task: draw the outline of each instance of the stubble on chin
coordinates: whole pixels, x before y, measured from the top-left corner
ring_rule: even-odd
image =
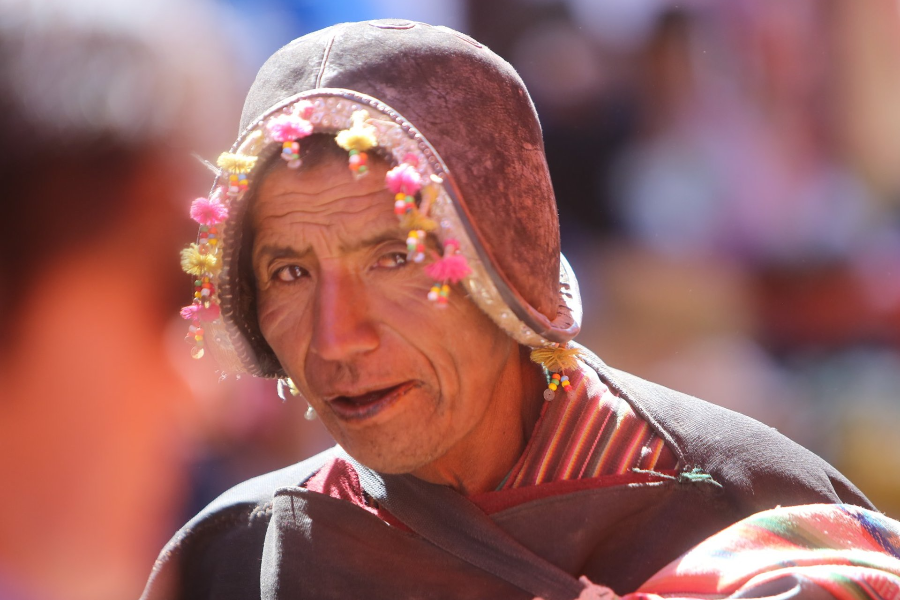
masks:
[[[337,442],[353,457],[366,466],[381,473],[390,474],[408,474],[417,471],[439,459],[448,449],[450,437],[440,426],[440,406],[434,406],[432,410],[420,417],[413,417],[409,420],[401,419],[354,430],[347,430],[339,420],[333,423],[336,429],[332,430],[329,423],[324,423]]]

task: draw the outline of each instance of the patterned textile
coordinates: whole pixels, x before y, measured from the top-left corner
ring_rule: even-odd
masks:
[[[622,600],[755,598],[802,599],[835,598],[839,600],[897,600],[900,596],[900,523],[876,512],[849,505],[807,505],[775,509],[758,513],[739,522],[702,542],[654,575],[634,593],[622,596]],[[611,589],[590,583],[580,598],[617,598]]]
[[[671,450],[641,417],[634,412],[628,403],[618,398],[599,378],[593,369],[583,367],[569,374],[572,387],[568,392],[558,392],[555,400],[545,403],[533,434],[523,454],[499,489],[510,489],[558,481],[591,478],[629,473],[633,469],[664,471],[678,468],[677,459]]]

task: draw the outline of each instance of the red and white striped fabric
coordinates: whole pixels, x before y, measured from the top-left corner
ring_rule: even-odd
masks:
[[[523,454],[501,486],[503,490],[566,480],[585,479],[630,473],[634,469],[661,471],[675,470],[678,466],[677,459],[673,452],[640,416],[634,412],[628,403],[616,396],[590,368],[582,368],[569,374],[572,386],[568,392],[557,392],[557,398],[545,404],[532,436]]]

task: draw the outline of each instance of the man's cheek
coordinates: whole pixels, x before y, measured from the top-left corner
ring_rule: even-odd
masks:
[[[289,303],[261,303],[259,310],[259,320],[260,330],[263,336],[281,362],[283,367],[288,368],[288,363],[295,368],[303,365],[308,346],[309,330],[303,312],[294,307]]]
[[[258,322],[262,335],[272,348],[277,352],[276,346],[281,346],[281,335],[285,329],[283,322],[286,316],[286,311],[280,308],[278,303],[267,294],[258,294]]]

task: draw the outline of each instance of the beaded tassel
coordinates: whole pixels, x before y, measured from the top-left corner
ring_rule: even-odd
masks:
[[[229,177],[228,196],[235,197],[248,189],[249,183],[246,174],[230,174]]]
[[[463,256],[458,253],[460,245],[456,239],[449,239],[444,242],[443,256],[425,267],[426,274],[436,281],[428,294],[428,299],[437,302],[438,306],[444,306],[449,302],[450,283],[456,284],[469,274],[471,270]]]
[[[369,113],[364,110],[353,112],[351,119],[351,127],[338,133],[335,139],[337,144],[342,148],[348,151],[349,155],[348,165],[355,178],[363,177],[368,171],[368,155],[366,151],[377,145],[376,130],[372,125],[365,123]]]
[[[438,306],[445,306],[448,302],[450,286],[446,283],[435,282],[426,297],[431,301],[437,302]]]
[[[220,187],[213,194],[210,198],[198,198],[191,204],[190,215],[200,226],[197,242],[182,251],[182,268],[189,274],[193,275],[194,295],[192,304],[181,309],[181,316],[191,322],[186,340],[193,345],[191,355],[196,359],[202,358],[205,352],[203,322],[212,322],[219,318],[220,313],[214,281],[214,277],[221,268],[221,262],[218,257],[219,234],[218,227],[228,216],[228,208],[222,203],[222,198],[228,192]]]
[[[250,156],[234,153],[224,152],[217,158],[217,165],[222,169],[229,174],[227,194],[231,197],[235,197],[247,190],[249,183],[247,176],[257,161],[257,156]]]
[[[395,201],[394,208],[395,214],[399,217],[403,217],[408,214],[411,214],[415,209],[415,200],[413,196],[402,193],[397,193],[395,196]]]
[[[285,141],[282,145],[282,149],[281,158],[287,162],[287,166],[292,169],[295,169],[299,167],[301,163],[299,156],[300,144],[296,141]]]
[[[385,182],[388,189],[395,194],[395,202],[394,206],[395,214],[402,219],[413,217],[417,214],[415,200],[415,194],[421,189],[421,176],[416,170],[414,163],[409,161],[417,161],[413,155],[407,155],[404,162],[390,170],[385,177]]]
[[[282,114],[269,119],[265,128],[267,137],[269,141],[282,143],[281,158],[286,161],[289,168],[295,169],[299,167],[301,163],[299,156],[300,146],[298,140],[311,134],[314,126],[307,119],[313,108],[311,103],[301,103],[294,107],[294,114]]]
[[[358,178],[366,174],[368,170],[368,155],[365,151],[361,151],[356,149],[351,149],[349,152],[349,167],[354,176]]]
[[[555,344],[551,346],[533,349],[530,356],[532,361],[540,364],[548,375],[548,387],[543,394],[545,400],[550,401],[556,397],[557,390],[561,387],[564,391],[568,391],[571,386],[568,376],[564,375],[563,371],[577,368],[577,361],[580,355],[579,349],[569,348],[563,345]]]
[[[562,375],[558,372],[550,373],[548,380],[548,389],[545,390],[543,394],[545,400],[550,401],[554,399],[558,388],[562,387],[564,391],[568,391],[571,385],[568,376]]]
[[[392,169],[385,175],[384,182],[388,189],[394,193],[394,212],[400,219],[400,227],[410,230],[406,238],[407,259],[416,262],[422,262],[425,258],[425,242],[428,232],[437,228],[437,223],[420,213],[416,205],[416,195],[422,187],[422,177],[416,169],[420,161],[414,154],[408,153],[400,164]]]
[[[423,230],[414,230],[409,232],[407,239],[407,259],[417,263],[423,262],[425,256],[425,244],[426,232]]]
[[[197,359],[202,358],[204,354],[204,333],[202,322],[210,322],[216,320],[220,314],[220,309],[215,299],[215,287],[207,275],[194,280],[194,302],[181,310],[181,316],[191,322],[185,341],[193,346],[190,354]]]

